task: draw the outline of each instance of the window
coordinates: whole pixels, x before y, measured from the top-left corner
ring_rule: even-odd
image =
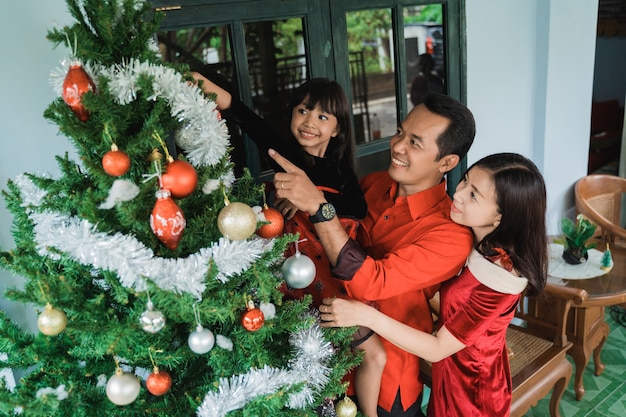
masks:
[[[459,99],[464,99],[464,46],[462,42],[461,0],[438,2],[399,0],[261,0],[231,1],[191,0],[175,1],[153,1],[156,8],[167,11],[158,38],[164,60],[187,62],[192,69],[218,76],[227,88],[281,131],[285,123],[285,107],[292,89],[303,81],[313,77],[335,78],[343,87],[352,103],[358,175],[387,168],[389,162],[388,141],[395,132],[398,124],[413,106],[411,99],[411,86],[424,63],[424,53],[432,58],[430,89],[436,88]],[[270,178],[269,166],[252,142],[241,136],[236,126],[229,125],[234,150],[231,155],[239,169],[246,165],[260,181]]]

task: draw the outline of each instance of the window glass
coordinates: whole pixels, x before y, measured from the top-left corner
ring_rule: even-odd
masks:
[[[442,7],[440,4],[408,7],[404,9],[404,20],[407,86],[407,110],[422,102],[427,92],[437,92],[447,94],[446,80],[445,43],[442,19]]]
[[[394,75],[392,48],[392,38],[391,9],[373,9],[369,10],[351,11],[346,13],[349,55],[350,59],[350,79],[351,85],[356,144],[361,144],[390,136],[395,133],[397,127],[395,98],[396,94]]]
[[[198,71],[237,96],[240,88],[245,87],[244,101],[254,110],[272,125],[277,132],[285,134],[286,118],[285,110],[292,90],[308,78],[306,57],[301,18],[247,23],[244,25],[245,43],[241,48],[245,48],[248,71],[248,80],[236,80],[235,61],[231,48],[230,30],[228,26],[214,26],[182,29],[174,31],[160,32],[158,35],[159,47],[164,60],[172,62],[182,62],[188,64],[191,70]],[[236,174],[240,175],[243,167],[259,167],[256,173],[270,169],[264,156],[260,157],[252,143],[246,156],[243,134],[236,125],[227,119],[233,149],[231,157],[236,166]]]

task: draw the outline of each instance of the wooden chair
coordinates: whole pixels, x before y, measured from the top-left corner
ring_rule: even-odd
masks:
[[[521,417],[533,406],[552,391],[549,409],[551,417],[560,417],[559,405],[562,396],[572,376],[572,366],[566,356],[566,352],[571,346],[566,337],[566,322],[572,302],[582,302],[588,295],[582,290],[562,287],[553,295],[542,294],[541,299],[527,296],[521,298],[514,318],[507,331],[506,341],[510,364],[513,387],[510,417]],[[432,372],[430,364],[422,359],[420,379],[430,387]],[[549,312],[539,310],[539,306],[550,308]]]
[[[622,228],[620,219],[622,206],[622,194],[626,192],[626,178],[612,175],[607,175],[595,174],[586,176],[577,181],[574,190],[576,211],[582,214],[594,223],[598,225],[598,234],[601,239],[611,244],[615,244],[617,241],[623,244],[626,240],[626,229]]]

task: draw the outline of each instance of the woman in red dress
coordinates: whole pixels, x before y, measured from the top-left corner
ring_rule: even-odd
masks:
[[[457,187],[450,215],[453,221],[473,228],[475,246],[465,267],[457,276],[443,283],[440,290],[440,329],[433,335],[422,332],[390,318],[374,308],[357,301],[328,297],[320,308],[323,327],[366,326],[396,345],[432,363],[432,389],[428,411],[429,416],[493,417],[509,415],[512,389],[511,377],[505,343],[506,329],[512,318],[521,294],[526,290],[537,293],[542,291],[546,283],[548,258],[545,222],[546,204],[545,184],[541,174],[533,162],[519,154],[501,153],[485,157],[471,166]]]

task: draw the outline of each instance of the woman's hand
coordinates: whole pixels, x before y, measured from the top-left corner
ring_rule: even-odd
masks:
[[[319,307],[321,322],[320,327],[338,327],[369,326],[369,320],[373,315],[378,313],[378,310],[368,305],[358,301],[339,298],[325,298],[322,305]]]

